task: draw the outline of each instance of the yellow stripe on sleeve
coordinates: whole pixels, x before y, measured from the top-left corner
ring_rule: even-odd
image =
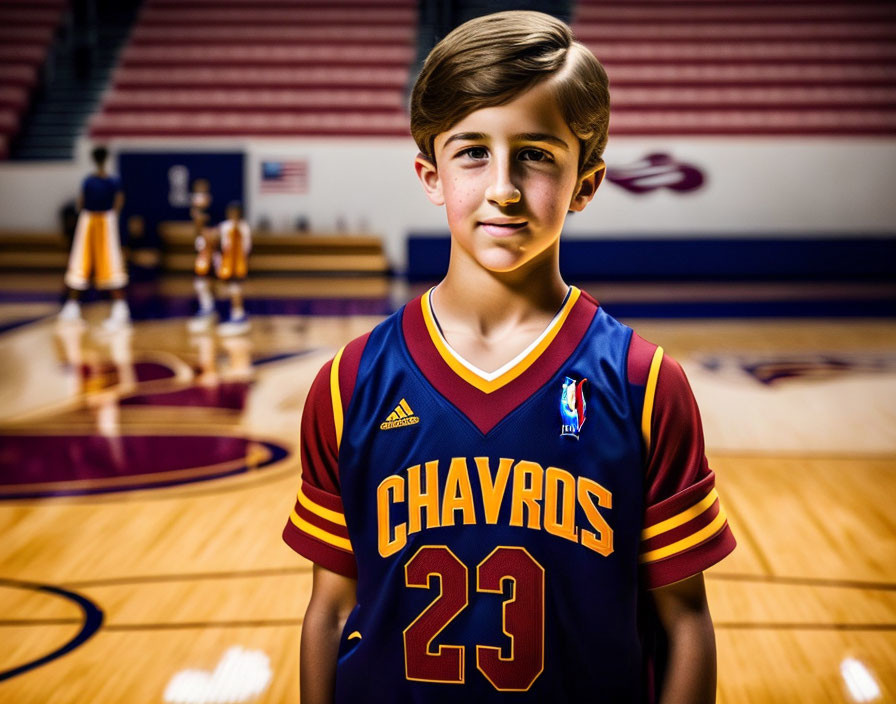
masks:
[[[331,522],[342,526],[346,526],[344,514],[338,512],[319,505],[305,495],[300,487],[297,498],[300,505],[310,512],[323,518]]]
[[[645,393],[644,403],[642,413],[642,434],[647,452],[651,449],[651,424],[654,401],[659,372],[664,352],[662,347],[658,346],[654,353],[649,372]]]
[[[653,562],[682,552],[696,545],[713,536],[723,528],[727,520],[725,513],[720,506],[719,513],[711,523],[690,536],[664,547],[644,553],[639,556],[639,562],[644,563]]]
[[[656,524],[649,526],[642,530],[641,535],[641,540],[646,540],[677,527],[697,517],[709,509],[718,497],[717,491],[714,487],[701,501],[687,509],[671,517]]]
[[[335,547],[349,552],[353,552],[351,543],[348,539],[337,536],[309,523],[303,519],[293,510],[290,516],[290,520],[294,525],[305,533]]]
[[[343,428],[343,411],[339,383],[339,365],[345,346],[338,351],[333,360],[330,375],[330,387],[331,399],[333,410],[337,452],[339,450]]]

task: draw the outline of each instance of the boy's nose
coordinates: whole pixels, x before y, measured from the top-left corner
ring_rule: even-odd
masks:
[[[502,206],[518,202],[521,198],[521,192],[513,182],[509,167],[496,163],[492,181],[485,194],[487,200],[498,205]]]

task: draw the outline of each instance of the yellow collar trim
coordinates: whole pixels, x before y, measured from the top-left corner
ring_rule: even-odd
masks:
[[[478,375],[459,361],[448,347],[441,334],[432,313],[431,302],[432,289],[426,292],[421,301],[424,320],[431,339],[443,360],[461,378],[484,393],[491,393],[501,388],[523,374],[540,356],[554,340],[581,294],[577,287],[572,286],[566,302],[547,332],[536,347],[531,350],[527,355],[504,373],[492,380],[487,380]]]

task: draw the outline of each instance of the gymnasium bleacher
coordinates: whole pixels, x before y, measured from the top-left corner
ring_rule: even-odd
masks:
[[[62,21],[67,4],[66,0],[3,0],[0,4],[0,160],[8,156],[10,142],[20,130],[21,122],[33,95],[41,80],[41,73],[52,45],[54,34]]]
[[[756,2],[707,0],[685,3],[641,2],[634,3],[579,0],[573,27],[579,39],[593,50],[607,68],[613,91],[611,134],[622,135],[773,135],[846,134],[893,135],[896,125],[896,5],[884,2]]]
[[[581,0],[575,10],[574,31],[606,65],[613,86],[614,108],[611,133],[623,135],[893,134],[896,120],[896,8],[887,2],[756,2],[704,0],[688,3]],[[410,0],[340,0],[328,3],[287,0],[183,0],[147,0],[100,113],[92,120],[91,135],[96,138],[141,136],[316,135],[392,136],[408,134],[403,95],[414,50],[416,7]]]
[[[96,138],[129,136],[324,135],[390,136],[408,134],[404,105],[404,91],[414,51],[416,12],[413,0],[310,2],[230,0],[225,2],[150,0],[145,4],[100,113],[91,123],[91,135]]]
[[[416,51],[418,2],[411,0],[145,0],[99,107],[89,122],[88,135],[97,140],[158,138],[184,140],[219,137],[301,138],[318,136],[375,138],[407,136],[406,91]],[[786,0],[691,0],[685,4],[656,0],[579,0],[573,8],[573,29],[606,65],[611,80],[613,101],[610,135],[638,137],[892,137],[896,132],[896,4],[879,0]],[[0,0],[0,156],[25,111],[66,0]],[[5,266],[45,266],[62,258],[66,244],[55,232],[30,246],[13,231],[8,231]],[[355,255],[363,271],[388,271],[382,249],[371,258],[363,242]],[[167,264],[182,270],[182,242],[162,235]],[[292,233],[282,217],[272,240]],[[314,223],[314,229],[326,238],[336,227]],[[311,272],[321,268],[327,257],[307,261]],[[443,261],[425,249],[426,261]]]

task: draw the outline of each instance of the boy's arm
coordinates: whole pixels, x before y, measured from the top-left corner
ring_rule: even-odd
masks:
[[[356,580],[339,574],[315,564],[313,574],[313,585],[311,598],[304,619],[301,638],[300,671],[300,695],[302,704],[333,704],[336,664],[340,640],[345,623],[356,603]]]
[[[665,678],[660,687],[660,704],[711,704],[715,703],[716,683],[716,652],[713,626],[706,598],[702,572],[692,577],[652,591],[657,613],[667,637],[667,664]]]
[[[658,689],[661,704],[714,702],[716,682],[715,639],[703,582],[702,571],[724,558],[736,545],[715,487],[715,476],[707,463],[700,415],[693,394],[681,367],[658,348],[633,335],[629,353],[629,378],[644,385],[645,403],[641,422],[647,451],[645,514],[640,559],[644,586],[651,591],[659,620],[666,637],[664,678]]]
[[[309,390],[301,422],[300,455],[302,467],[302,482],[292,511],[283,532],[283,538],[290,547],[314,563],[312,594],[306,613],[301,638],[300,672],[301,700],[303,704],[332,703],[340,638],[346,621],[356,604],[356,585],[357,567],[342,505],[338,455],[341,430],[342,409],[349,407],[361,354],[367,339],[366,335],[351,342],[320,369]]]

